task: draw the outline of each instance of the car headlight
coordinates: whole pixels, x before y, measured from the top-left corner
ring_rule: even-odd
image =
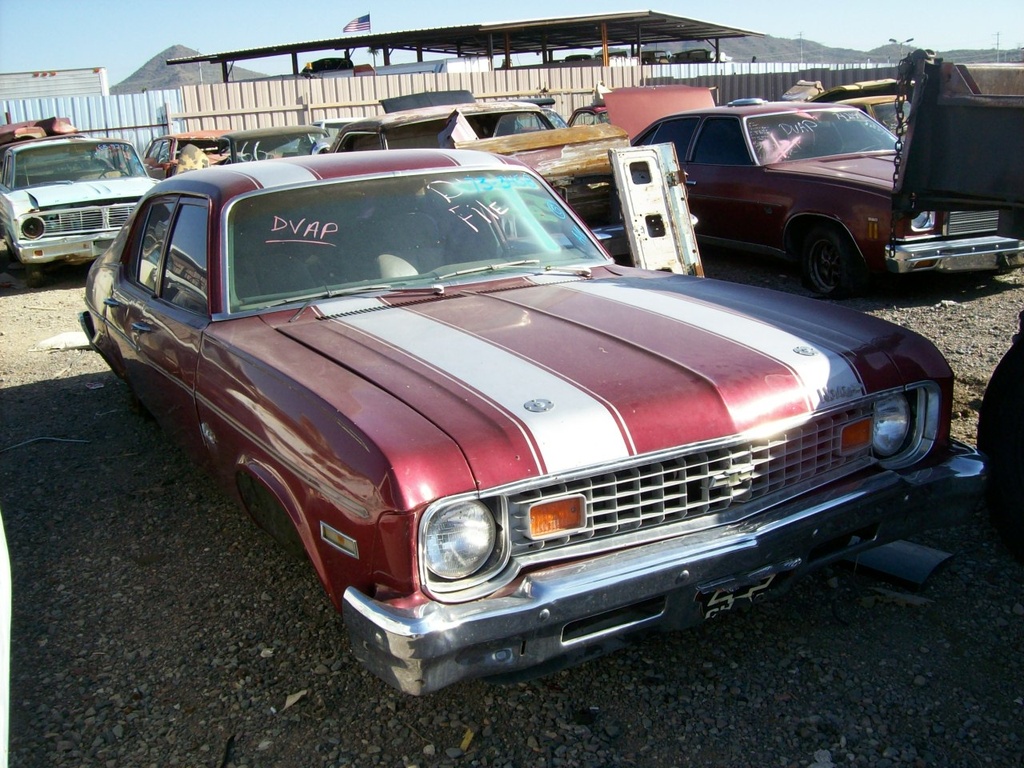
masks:
[[[36,239],[42,236],[45,230],[45,225],[42,219],[34,216],[22,220],[21,227],[22,234],[25,238],[32,239]]]
[[[874,407],[872,437],[872,446],[876,455],[885,458],[892,456],[898,452],[905,444],[911,428],[911,411],[907,399],[902,395],[894,395],[875,402]]]
[[[431,572],[444,579],[460,579],[472,575],[485,564],[493,551],[496,542],[497,526],[489,509],[479,501],[465,500],[439,510],[426,521],[423,540],[426,566]]]
[[[936,219],[934,211],[923,211],[915,216],[911,221],[911,229],[916,232],[929,231],[934,228]]]

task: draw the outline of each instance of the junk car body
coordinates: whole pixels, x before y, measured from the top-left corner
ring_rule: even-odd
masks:
[[[630,258],[628,244],[622,233],[621,214],[608,153],[609,149],[629,147],[628,137],[623,129],[607,123],[559,128],[543,106],[520,101],[497,101],[441,104],[399,110],[361,119],[345,126],[335,140],[331,151],[346,152],[374,149],[425,148],[448,147],[483,151],[515,157],[538,171],[602,238],[606,249],[618,260],[628,262]]]
[[[926,339],[875,318],[814,301],[707,279],[620,267],[539,174],[513,159],[463,150],[392,150],[298,158],[196,171],[161,182],[143,201],[113,248],[89,271],[82,325],[94,347],[166,430],[282,545],[308,560],[347,627],[353,653],[368,669],[403,691],[419,695],[470,678],[521,680],[619,648],[638,632],[691,626],[788,588],[794,579],[816,568],[929,527],[962,521],[978,499],[985,472],[981,455],[949,438],[952,371]]]
[[[161,180],[182,171],[193,170],[216,163],[221,159],[218,154],[221,149],[218,139],[228,131],[221,129],[208,129],[170,134],[154,138],[147,147],[143,155],[143,161],[149,176],[157,180]],[[184,151],[184,163],[181,159]]]
[[[73,133],[12,141],[0,147],[0,235],[6,243],[8,254],[25,265],[27,283],[37,285],[43,281],[43,266],[57,262],[80,264],[93,260],[112,242],[118,230],[127,220],[137,201],[154,183],[147,175],[136,150],[130,142],[111,138],[89,138]]]
[[[825,103],[754,101],[758,103],[681,112],[657,120],[633,141],[634,145],[672,142],[685,175],[690,208],[699,221],[697,236],[702,243],[790,258],[799,261],[805,286],[823,295],[839,298],[865,292],[872,273],[994,270],[1020,267],[1024,262],[1024,241],[997,235],[998,211],[919,211],[911,216],[892,217],[895,136],[856,107]]]

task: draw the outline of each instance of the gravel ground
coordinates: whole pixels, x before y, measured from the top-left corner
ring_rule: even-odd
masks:
[[[930,534],[917,541],[953,555],[916,591],[844,568],[826,569],[804,580],[786,597],[685,632],[652,636],[627,650],[538,681],[517,685],[459,684],[432,696],[413,698],[394,692],[354,663],[338,618],[309,569],[284,557],[147,419],[131,411],[126,390],[94,353],[82,350],[38,351],[38,342],[77,328],[85,269],[65,269],[44,289],[0,286],[0,499],[14,574],[10,764],[19,768],[168,766],[309,768],[315,766],[650,766],[655,767],[1024,766],[1024,569],[1007,555],[978,507],[975,525]],[[1024,275],[938,277],[882,283],[869,298],[844,303],[922,332],[942,348],[958,375],[955,434],[974,443],[978,409],[987,379],[1015,329]],[[707,274],[802,293],[796,273],[784,265],[723,253],[704,253]]]

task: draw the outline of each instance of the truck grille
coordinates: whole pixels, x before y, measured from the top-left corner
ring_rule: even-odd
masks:
[[[950,236],[985,233],[993,233],[997,230],[998,218],[998,211],[953,211],[947,214],[946,229],[946,235]]]
[[[113,230],[119,229],[128,219],[136,203],[122,203],[103,207],[97,206],[75,208],[48,212],[42,215],[45,227],[44,236],[66,235]]]
[[[593,543],[632,532],[640,533],[640,540],[657,537],[659,528],[720,514],[735,517],[755,511],[757,500],[767,501],[785,489],[791,496],[801,485],[812,486],[827,476],[832,478],[866,465],[872,459],[868,446],[848,453],[839,449],[842,427],[871,415],[870,403],[837,411],[774,435],[676,455],[599,474],[559,482],[517,493],[508,498],[513,559],[524,557],[534,561],[539,553]],[[537,502],[581,494],[586,499],[587,519],[583,529],[558,538],[535,541],[529,538],[529,507]]]

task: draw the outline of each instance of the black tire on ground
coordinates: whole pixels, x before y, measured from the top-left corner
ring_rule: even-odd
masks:
[[[11,248],[1,230],[0,233],[0,273],[6,273],[11,262],[14,260]]]
[[[812,228],[803,242],[801,252],[801,275],[804,286],[827,298],[839,299],[860,295],[867,291],[869,280],[867,265],[847,234],[836,226],[828,225],[819,225]]]
[[[1024,343],[1016,343],[1004,356],[996,368],[986,389],[980,414],[978,432],[978,446],[989,458],[988,504],[991,520],[1006,546],[1017,560],[1024,561],[1024,434]]]
[[[44,286],[47,281],[47,277],[43,267],[36,264],[26,264],[24,268],[25,280],[26,285],[31,288],[36,288]]]

